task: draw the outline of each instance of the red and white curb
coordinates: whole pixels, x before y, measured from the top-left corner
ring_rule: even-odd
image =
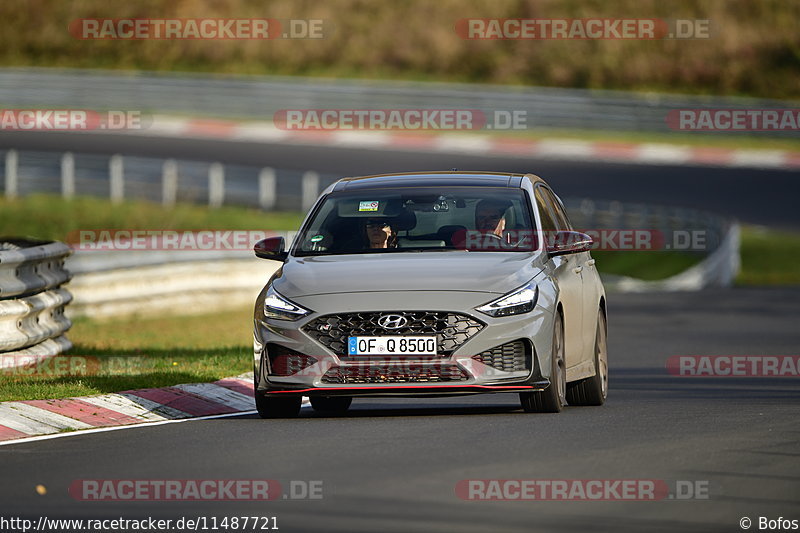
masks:
[[[694,165],[739,168],[762,168],[795,170],[800,168],[800,152],[761,149],[757,150],[694,146],[660,143],[636,143],[558,139],[537,140],[493,135],[375,131],[300,131],[279,129],[270,122],[241,122],[207,119],[176,118],[156,115],[145,129],[137,130],[122,130],[118,133],[132,133],[149,136],[225,140],[239,142],[255,142],[371,149],[445,153],[505,157],[527,157],[557,160],[601,161],[655,165]]]
[[[134,425],[184,419],[254,412],[253,380],[245,376],[239,376],[208,383],[185,384],[168,387],[133,390],[110,394],[52,400],[9,401],[0,403],[0,443],[37,436],[62,434],[71,431]]]

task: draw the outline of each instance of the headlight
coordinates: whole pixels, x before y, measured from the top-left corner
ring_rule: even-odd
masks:
[[[476,310],[493,317],[500,317],[526,313],[531,311],[535,307],[538,296],[538,288],[535,283],[530,283],[482,306],[476,308]]]
[[[267,295],[264,302],[264,312],[265,318],[285,320],[289,320],[293,321],[303,317],[311,313],[311,311],[291,302],[277,293],[271,286],[267,291]]]

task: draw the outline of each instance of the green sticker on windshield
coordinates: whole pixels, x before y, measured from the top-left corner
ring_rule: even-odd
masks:
[[[324,239],[324,236],[322,235],[315,235],[309,240],[314,243],[315,243],[320,241]]]
[[[359,212],[371,212],[378,211],[379,201],[359,201]]]

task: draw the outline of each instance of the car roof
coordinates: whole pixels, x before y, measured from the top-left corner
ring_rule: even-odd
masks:
[[[333,187],[333,191],[354,190],[359,189],[434,186],[474,186],[497,187],[520,188],[523,180],[527,179],[533,183],[543,180],[537,176],[530,174],[455,171],[442,171],[440,172],[417,172],[373,175],[358,177],[348,177],[340,179]]]

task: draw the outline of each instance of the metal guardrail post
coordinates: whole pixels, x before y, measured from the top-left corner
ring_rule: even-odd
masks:
[[[16,150],[11,149],[6,152],[5,163],[5,196],[10,199],[16,198],[18,191],[17,182],[18,178],[17,174],[18,164],[18,158]]]
[[[312,171],[306,171],[302,177],[302,210],[307,211],[311,208],[319,195],[319,174]]]
[[[172,206],[176,203],[178,182],[177,165],[175,159],[168,159],[163,163],[162,170],[162,205],[166,207]]]
[[[611,219],[616,227],[622,228],[626,227],[623,220],[625,211],[622,203],[618,201],[610,201],[608,209]]]
[[[112,203],[120,203],[124,198],[124,176],[123,157],[118,154],[111,156],[109,163],[110,191],[110,199]]]
[[[221,163],[212,163],[209,168],[208,178],[209,200],[209,207],[216,208],[223,205],[225,193],[225,189],[224,168]]]
[[[273,168],[266,167],[261,170],[259,176],[259,205],[264,210],[270,210],[275,207],[277,198],[276,195],[276,174]]]
[[[596,211],[595,204],[591,199],[583,199],[580,203],[580,208],[579,210],[582,228],[585,230],[592,229],[595,225],[595,215]]]
[[[61,189],[63,198],[69,199],[75,196],[75,181],[74,158],[73,154],[71,152],[67,152],[62,155],[61,162]]]

